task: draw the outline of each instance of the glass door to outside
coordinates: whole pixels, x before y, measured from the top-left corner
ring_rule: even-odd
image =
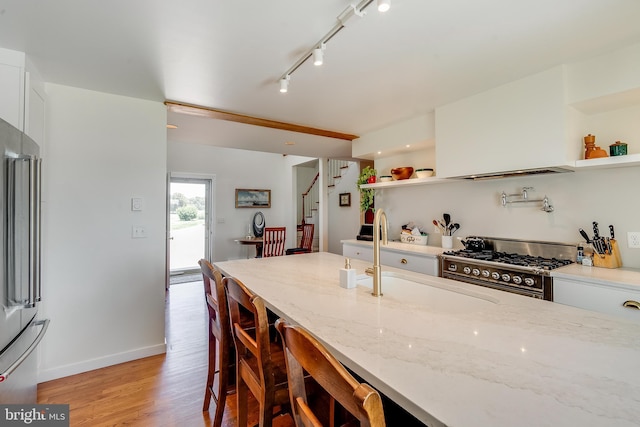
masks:
[[[211,179],[184,178],[172,176],[170,180],[169,223],[169,268],[171,276],[188,272],[201,271],[198,262],[201,258],[210,259],[210,229]]]

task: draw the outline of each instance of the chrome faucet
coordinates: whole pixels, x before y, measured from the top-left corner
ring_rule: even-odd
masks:
[[[386,245],[388,243],[387,236],[387,218],[383,209],[376,209],[373,228],[373,289],[372,296],[382,296],[381,284],[382,284],[381,276],[380,257],[380,228],[382,228],[382,244]]]

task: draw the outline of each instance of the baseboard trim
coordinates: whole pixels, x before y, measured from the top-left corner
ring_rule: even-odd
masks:
[[[93,359],[49,369],[41,370],[38,375],[38,382],[41,383],[73,375],[127,362],[142,358],[156,355],[166,353],[166,343],[146,347]]]

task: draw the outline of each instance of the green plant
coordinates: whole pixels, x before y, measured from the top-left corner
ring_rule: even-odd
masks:
[[[357,181],[357,185],[360,192],[360,211],[365,212],[373,206],[374,200],[375,190],[371,188],[361,188],[360,185],[367,184],[370,177],[374,177],[377,175],[377,171],[369,166],[366,166],[361,172],[359,177]]]
[[[181,221],[189,221],[193,220],[197,218],[198,212],[196,207],[192,205],[186,205],[188,206],[184,206],[177,209],[176,212],[178,216]]]

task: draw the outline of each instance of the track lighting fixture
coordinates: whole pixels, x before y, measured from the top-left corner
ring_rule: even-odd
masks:
[[[319,66],[323,64],[323,53],[326,46],[323,42],[320,46],[315,48],[313,52],[313,63],[315,66]]]
[[[313,57],[313,63],[317,66],[322,65],[323,61],[323,54],[325,49],[326,43],[330,40],[341,30],[346,27],[348,21],[355,16],[362,17],[365,15],[365,9],[375,0],[362,0],[356,5],[350,4],[337,18],[337,22],[334,26],[312,49],[308,51],[282,75],[279,80],[280,86],[280,92],[287,93],[290,75],[296,71],[307,59]],[[377,0],[378,9],[381,13],[390,9],[390,0]]]
[[[389,10],[390,8],[390,0],[378,0],[377,3],[378,11],[381,12],[385,12]]]
[[[282,93],[286,93],[288,90],[288,86],[290,78],[290,77],[291,76],[287,75],[280,79],[280,92]]]

